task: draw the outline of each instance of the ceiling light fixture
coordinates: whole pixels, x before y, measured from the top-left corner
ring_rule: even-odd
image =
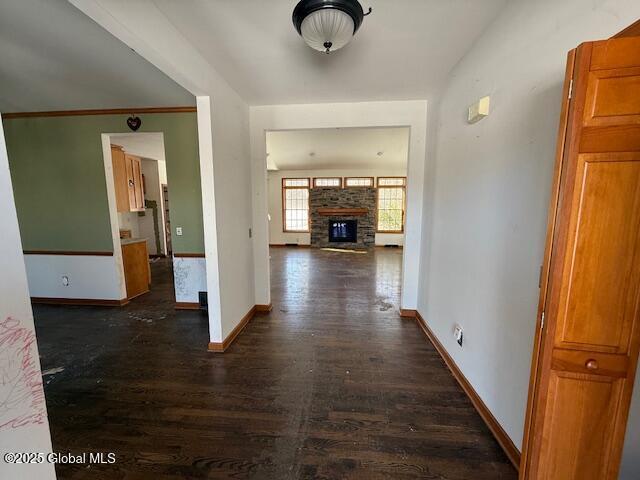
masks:
[[[372,8],[369,8],[368,13],[364,13],[363,8],[357,0],[301,0],[296,6],[293,12],[293,22],[296,29],[310,47],[314,49],[328,54],[345,46],[353,37],[361,25],[364,18],[372,12]]]

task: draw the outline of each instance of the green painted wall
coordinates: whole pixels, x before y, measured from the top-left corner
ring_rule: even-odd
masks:
[[[112,247],[101,138],[102,133],[131,133],[126,124],[127,115],[83,116],[22,118],[3,120],[16,205],[24,250],[112,251]],[[163,132],[164,138],[172,226],[183,226],[183,237],[172,235],[173,251],[181,253],[204,253],[202,208],[196,113],[177,113],[139,114],[143,124],[138,132]]]

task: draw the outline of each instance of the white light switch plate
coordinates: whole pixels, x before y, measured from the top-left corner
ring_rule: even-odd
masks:
[[[183,232],[182,227],[176,227],[176,235],[178,236],[182,236],[183,234]]]
[[[461,347],[462,347],[463,341],[463,330],[461,326],[459,325],[455,325],[454,330],[454,334],[456,341],[459,345]]]

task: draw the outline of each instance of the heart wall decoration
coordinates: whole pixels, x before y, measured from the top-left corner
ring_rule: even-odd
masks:
[[[134,132],[138,130],[142,124],[142,120],[137,116],[133,115],[128,118],[126,122],[129,128]]]

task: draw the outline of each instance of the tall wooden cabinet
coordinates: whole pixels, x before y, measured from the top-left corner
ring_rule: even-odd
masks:
[[[142,176],[141,159],[124,151],[122,147],[112,144],[111,148],[117,209],[118,212],[139,212],[145,210],[144,197],[144,186]]]

